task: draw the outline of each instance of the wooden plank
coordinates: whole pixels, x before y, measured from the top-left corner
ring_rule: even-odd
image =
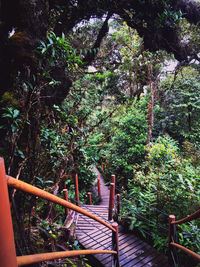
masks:
[[[98,232],[97,235],[95,234],[90,235],[90,237],[93,237],[91,238],[95,239],[99,241],[100,240],[104,240],[107,236],[111,236],[111,233],[109,232],[105,232],[107,233],[101,232],[102,233]],[[81,241],[83,241],[89,244],[93,245],[93,242],[91,242],[90,238],[85,238],[86,239],[81,239]]]
[[[91,242],[89,241],[88,240],[87,245],[93,249],[96,249],[101,247],[102,245],[102,249],[104,249],[103,246],[107,244],[109,245],[109,242],[111,245],[111,236],[108,236],[104,235],[101,239],[100,241],[99,239]]]
[[[80,217],[78,221],[78,223],[79,225],[79,221],[92,222],[92,221],[99,224],[99,225],[103,225],[102,224],[94,220],[87,218],[89,217],[79,216]],[[106,221],[105,217],[101,216],[100,217],[98,213],[92,213],[99,218],[104,220],[106,222],[110,224],[110,222],[108,221]]]
[[[133,244],[135,242],[137,245],[137,242],[141,242],[139,243],[143,242],[139,239],[135,237],[129,236],[124,237],[126,238],[120,239],[120,245],[119,243],[120,250],[124,250],[125,252],[125,248],[131,244]]]
[[[131,239],[126,242],[122,244],[120,244],[120,251],[122,251],[124,256],[121,257],[121,259],[125,258],[125,256],[126,258],[125,253],[131,249],[131,248],[133,249],[141,245],[142,243],[142,241],[140,240],[133,240]]]
[[[112,258],[110,255],[104,256],[105,255],[100,256],[102,255],[98,255],[98,257],[101,262],[105,267],[109,267],[111,266],[111,262]],[[124,252],[129,251],[130,251],[131,247],[132,249],[131,245],[130,244],[133,244],[133,243],[131,243],[126,246],[126,249],[122,250],[124,249],[120,249],[120,266],[121,264],[121,258],[124,254]],[[138,245],[138,243],[134,243],[134,244],[134,245]],[[139,242],[141,242],[141,240],[136,241]],[[132,264],[131,266],[133,266]]]
[[[149,251],[145,250],[147,251],[144,250],[141,250],[141,253],[138,257],[133,260],[129,261],[126,265],[126,267],[139,266],[145,266],[145,263],[142,262],[142,260],[149,256]],[[155,256],[154,254],[154,256],[153,259]],[[143,254],[142,252],[143,251]],[[139,265],[136,265],[137,264]]]
[[[132,248],[132,246],[130,246],[134,243],[129,244],[129,245],[124,248],[126,249],[120,249],[120,255],[121,253],[120,258],[120,264],[121,262],[124,258],[125,256],[126,258],[125,253],[126,255],[128,251],[129,252]],[[108,257],[107,260],[104,256],[104,259],[102,261],[103,264],[108,264],[109,263],[108,259],[109,261]],[[138,242],[140,242],[139,240]],[[138,246],[138,243],[137,244]]]
[[[159,255],[155,258],[149,262],[147,264],[148,267],[160,266],[164,267],[165,266],[169,266],[168,264],[167,257],[165,257],[165,256],[161,254]]]
[[[120,265],[123,266],[127,266],[127,264],[131,261],[132,261],[142,254],[143,252],[144,254],[144,250],[145,244],[143,242],[138,245],[134,247],[131,247],[130,245],[130,249],[125,253],[123,255],[120,260]]]
[[[159,256],[161,256],[157,254],[154,249],[149,249],[151,250],[146,251],[144,255],[144,257],[139,263],[135,264],[135,267],[138,267],[148,265],[148,262],[150,262]]]
[[[107,259],[106,257],[107,262],[106,260],[106,264],[103,260],[102,262],[105,267],[111,267],[112,265],[111,266],[112,262],[112,257],[110,254]]]
[[[108,234],[109,234],[110,230],[109,229],[104,232],[100,232],[95,229],[96,230],[94,230],[88,234],[90,234],[90,236],[86,235],[81,237],[81,241],[86,241],[90,239],[90,237],[91,235],[94,239],[95,237],[99,238],[104,235],[103,234],[103,233]]]
[[[86,248],[90,248],[94,249],[102,247],[102,250],[103,248],[104,250],[103,245],[109,243],[107,244],[111,243],[111,235],[110,237],[106,237],[105,234],[100,240],[99,238],[97,242],[97,240],[93,241],[93,239],[89,240],[85,242],[80,242],[83,244],[85,244],[83,245],[88,247]]]
[[[95,239],[103,237],[105,235],[109,235],[109,233],[111,233],[109,230],[104,232],[99,230],[94,231],[96,232],[92,231],[93,232],[91,235],[91,232],[89,233],[92,238],[97,238]],[[90,239],[91,238],[87,235],[88,236],[84,235],[86,236],[82,236],[80,241],[86,241]]]
[[[120,263],[121,267],[130,267],[134,266],[138,267],[143,266],[161,266],[160,263],[162,262],[162,267],[164,266],[168,266],[165,258],[149,245],[132,234],[126,233],[123,231],[123,227],[119,226],[119,239],[120,259]],[[79,242],[86,248],[98,249],[102,249],[106,248],[111,249],[111,238],[112,234],[110,230],[104,226],[97,222],[81,214],[78,219],[77,228],[76,232]],[[100,218],[104,217],[107,222],[108,210],[108,206],[92,206],[84,205],[83,208],[93,213]],[[93,256],[105,267],[110,267],[112,258],[109,254],[97,254]]]

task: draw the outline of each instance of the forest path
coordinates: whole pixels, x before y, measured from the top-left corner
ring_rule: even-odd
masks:
[[[102,175],[96,167],[93,168],[94,171],[97,175],[97,180],[99,177],[100,181],[101,198],[101,200],[99,204],[101,206],[107,206],[108,208],[109,204],[109,193],[110,195],[108,187],[105,184],[105,183],[104,179]],[[93,185],[93,192],[96,194],[94,195],[98,195],[98,191],[97,182]]]
[[[168,267],[168,263],[166,257],[158,252],[148,244],[136,236],[132,233],[127,232],[122,226],[119,226],[119,251],[120,267],[130,267],[135,266],[139,267],[143,266]],[[112,236],[111,230],[102,225],[95,221],[81,214],[79,214],[76,227],[76,236],[80,244],[86,249],[95,249],[99,250],[106,249],[112,250],[111,244]],[[97,205],[81,205],[81,207],[107,222],[107,223],[112,224],[113,221],[108,221],[109,192],[109,190],[106,186],[103,177],[95,166],[94,170],[97,174],[101,184],[101,202]],[[111,255],[107,254],[94,254],[92,260],[95,263],[91,266],[106,267],[112,267],[112,260]],[[94,192],[98,196],[97,185],[98,184],[94,184],[93,188]]]

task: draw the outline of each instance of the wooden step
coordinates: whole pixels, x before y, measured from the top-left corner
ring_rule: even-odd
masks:
[[[119,226],[119,252],[120,266],[123,267],[134,267],[132,266],[140,267],[144,266],[149,267],[167,267],[168,265],[167,258],[161,254],[153,248],[148,244],[133,234],[125,232],[122,226]],[[85,249],[100,249],[102,250],[107,249],[112,250],[111,242],[112,238],[112,231],[103,225],[81,214],[79,214],[76,226],[76,235],[79,242]],[[109,193],[109,189],[104,185],[103,178],[96,168],[97,175],[101,180],[102,202],[101,200],[100,205],[82,205],[81,207],[92,213],[98,217],[104,220],[110,224],[112,224],[112,221],[108,222],[108,213]],[[99,266],[110,267],[112,266],[112,256],[109,254],[93,254],[97,262],[96,267],[99,262]]]
[[[148,244],[131,233],[126,233],[123,228],[124,227],[119,226],[119,251],[120,265],[121,267],[144,266],[168,266],[167,259]],[[78,220],[76,228],[76,235],[78,240],[82,246],[86,249],[107,249],[112,250],[111,242],[112,238],[112,231],[103,225],[81,214],[79,214]],[[97,216],[107,221],[108,213],[108,206],[84,205],[81,207],[93,213]],[[108,267],[112,266],[112,259],[110,254],[97,254],[93,256],[104,266]]]

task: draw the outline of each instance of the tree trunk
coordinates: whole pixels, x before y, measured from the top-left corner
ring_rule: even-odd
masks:
[[[147,139],[147,145],[149,144],[151,139],[153,127],[154,117],[154,93],[155,95],[154,89],[154,85],[153,81],[150,81],[150,90],[151,96],[150,100],[148,104],[148,113],[147,118],[148,122]]]

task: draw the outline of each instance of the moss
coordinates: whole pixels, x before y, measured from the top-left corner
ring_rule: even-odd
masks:
[[[20,106],[20,104],[18,100],[14,97],[13,93],[12,93],[8,91],[6,91],[2,96],[1,101],[0,99],[0,104],[5,107],[6,106],[11,106],[17,108],[21,107]]]

